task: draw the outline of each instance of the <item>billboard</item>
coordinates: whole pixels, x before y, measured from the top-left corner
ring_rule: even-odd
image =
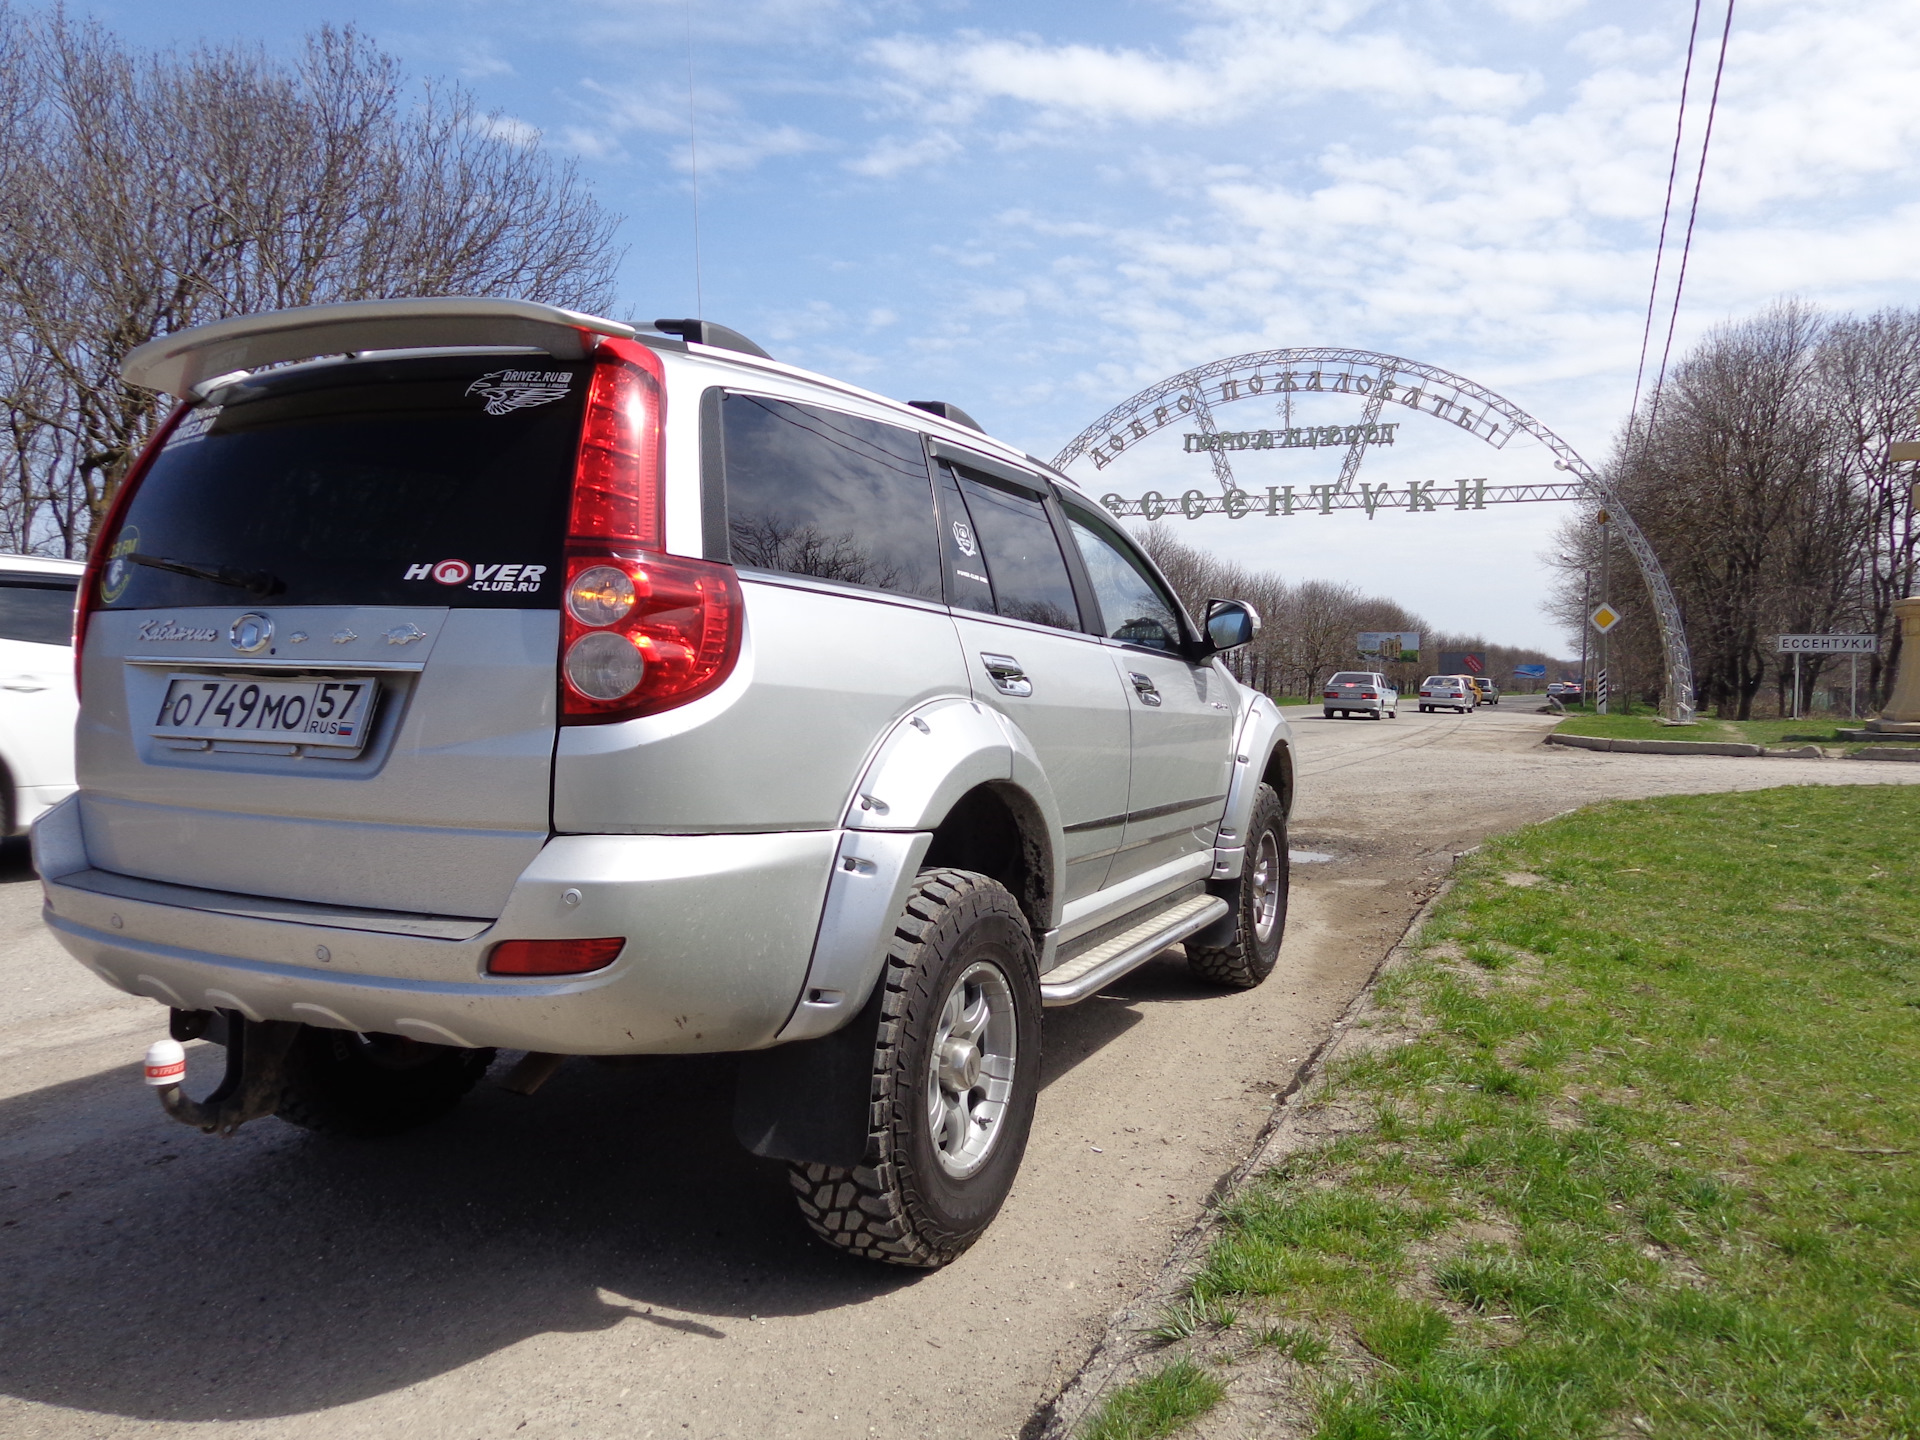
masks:
[[[1384,662],[1390,661],[1419,662],[1420,636],[1418,632],[1360,632],[1358,638],[1358,653],[1364,657],[1377,659]]]
[[[1440,651],[1438,672],[1444,674],[1485,675],[1489,673],[1486,652],[1476,651]]]
[[[1516,665],[1513,672],[1516,679],[1535,680],[1540,680],[1545,678],[1547,670],[1546,664],[1527,664],[1525,665]]]

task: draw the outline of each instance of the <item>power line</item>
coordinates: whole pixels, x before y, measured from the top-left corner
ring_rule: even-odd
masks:
[[[1634,393],[1629,415],[1628,434],[1631,438],[1641,392],[1667,232],[1682,143],[1692,64],[1694,59],[1702,0],[1695,0],[1680,95],[1674,142],[1645,320]]]
[[[1715,75],[1703,137],[1695,185],[1661,365],[1651,403],[1648,431],[1650,435],[1655,422],[1664,386],[1679,311],[1713,129],[1729,40],[1735,0],[1728,0]]]

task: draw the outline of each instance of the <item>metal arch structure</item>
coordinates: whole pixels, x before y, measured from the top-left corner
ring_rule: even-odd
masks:
[[[1563,439],[1511,401],[1469,379],[1425,363],[1371,351],[1337,347],[1301,347],[1248,353],[1219,359],[1164,379],[1115,406],[1077,435],[1051,462],[1060,471],[1085,456],[1101,470],[1129,449],[1165,427],[1190,420],[1203,435],[1217,435],[1214,407],[1239,400],[1309,394],[1346,394],[1364,398],[1369,425],[1392,403],[1450,424],[1498,450],[1516,435],[1527,435],[1553,453],[1555,468],[1573,474],[1586,494],[1603,506],[1638,566],[1653,603],[1665,656],[1668,717],[1684,724],[1694,719],[1694,692],[1690,656],[1681,615],[1664,571],[1646,538],[1605,480]],[[1350,437],[1337,489],[1347,490],[1357,472],[1364,441]],[[1224,448],[1208,447],[1217,481],[1229,495],[1237,490]]]

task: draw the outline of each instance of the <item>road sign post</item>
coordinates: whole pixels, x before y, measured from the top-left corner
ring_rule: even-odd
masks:
[[[1589,622],[1601,637],[1601,649],[1597,660],[1598,675],[1595,687],[1595,698],[1596,713],[1608,714],[1608,689],[1607,682],[1608,660],[1607,634],[1620,620],[1620,614],[1604,601],[1589,615]],[[1605,588],[1604,581],[1602,591],[1604,596]]]
[[[1862,654],[1876,654],[1879,647],[1878,636],[1870,634],[1834,634],[1780,635],[1776,637],[1776,652],[1793,655],[1793,694],[1791,719],[1802,719],[1802,679],[1801,656],[1808,654],[1828,655],[1847,654],[1851,659],[1853,696],[1850,700],[1850,714],[1857,714],[1857,657]]]

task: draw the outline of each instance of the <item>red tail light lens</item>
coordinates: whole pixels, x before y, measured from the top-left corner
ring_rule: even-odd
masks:
[[[569,532],[574,538],[604,541],[650,550],[663,548],[662,495],[664,412],[663,378],[657,356],[644,346],[608,338],[598,347],[587,401],[573,489]]]
[[[659,360],[646,346],[606,339],[596,351],[573,489],[560,661],[563,724],[597,724],[621,721],[684,704],[715,689],[732,669],[740,647],[742,595],[732,566],[663,554],[664,387]]]
[[[715,690],[731,670],[739,652],[743,601],[737,577],[730,566],[676,556],[623,557],[605,554],[575,554],[569,558],[567,602],[562,621],[562,714],[565,724],[612,723],[680,705]],[[615,612],[627,589],[633,598],[625,613],[602,625],[589,625],[581,619]],[[606,571],[615,570],[626,586],[609,583]]]
[[[140,481],[177,425],[192,408],[192,404],[179,404],[158,426],[122,480],[113,498],[88,557],[76,598],[73,629],[73,644],[76,696],[81,687],[84,647],[91,615],[100,603],[100,587],[127,509]]]
[[[627,943],[623,936],[587,939],[543,940],[509,940],[495,945],[488,958],[488,973],[508,975],[572,975],[598,970],[612,963]]]

